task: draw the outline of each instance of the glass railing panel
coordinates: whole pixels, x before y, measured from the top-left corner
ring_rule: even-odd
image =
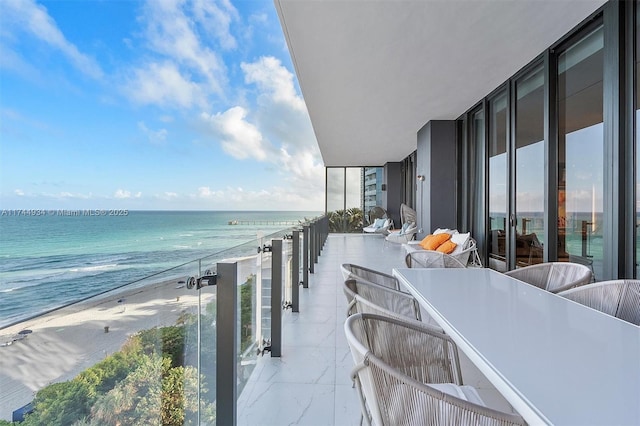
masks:
[[[0,420],[25,420],[25,425],[34,424],[115,424],[126,425],[149,424],[214,424],[216,420],[218,335],[218,290],[214,277],[220,262],[235,262],[237,274],[238,395],[242,391],[270,337],[271,313],[270,289],[272,252],[261,249],[276,238],[283,239],[283,301],[291,301],[292,273],[291,227],[221,252],[175,267],[34,318],[0,329]],[[301,232],[299,262],[301,272],[303,236]]]
[[[262,257],[258,250],[262,242],[261,238],[239,246],[234,256],[225,258],[224,261],[234,261],[237,265],[237,285],[238,335],[238,374],[237,391],[239,395],[242,391],[255,367],[257,357],[262,345],[262,317],[260,313],[262,306],[261,272],[262,266]]]
[[[24,424],[68,425],[73,424],[120,424],[124,425],[169,423],[171,419],[186,425],[200,413],[206,413],[203,418],[213,419],[215,412],[211,402],[198,404],[198,389],[216,387],[211,378],[198,374],[197,354],[198,308],[201,297],[196,290],[189,289],[187,277],[200,275],[200,263],[195,261],[146,278],[43,315],[0,330],[0,356],[2,360],[0,392],[0,418],[6,420],[25,420]]]

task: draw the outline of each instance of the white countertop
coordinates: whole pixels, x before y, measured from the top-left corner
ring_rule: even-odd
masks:
[[[394,269],[394,275],[409,288],[419,302],[451,337],[459,347],[525,419],[531,424],[582,425],[640,425],[640,327],[601,313],[489,269],[478,268],[458,269],[404,269]]]

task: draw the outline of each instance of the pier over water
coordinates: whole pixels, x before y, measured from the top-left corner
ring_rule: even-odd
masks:
[[[284,220],[232,220],[227,223],[230,225],[271,225],[286,226],[290,226],[297,225],[301,223],[300,221]]]

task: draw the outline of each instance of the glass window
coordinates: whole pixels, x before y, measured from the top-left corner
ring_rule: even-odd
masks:
[[[602,276],[603,248],[603,165],[604,145],[603,120],[603,29],[599,27],[558,56],[558,124],[559,128],[558,165],[558,260],[583,263],[592,267],[597,278]]]
[[[344,168],[344,167],[326,168],[326,178],[327,182],[326,197],[326,211],[329,218],[330,228],[330,232],[361,232],[364,218],[362,209],[364,200],[363,195],[363,168],[359,167]]]
[[[506,149],[507,143],[507,97],[505,92],[489,101],[490,134],[489,139],[489,240],[489,255],[490,259],[489,267],[502,271],[506,271],[506,229],[507,207],[507,153]]]
[[[485,179],[484,174],[486,169],[484,165],[485,155],[485,128],[484,109],[481,108],[471,114],[471,124],[470,135],[467,154],[469,158],[469,173],[470,180],[467,184],[468,198],[468,212],[471,223],[471,228],[469,229],[476,240],[478,245],[478,251],[485,262],[486,245],[485,242],[486,231],[485,218],[485,201],[484,192],[485,188],[484,183]]]
[[[515,82],[515,175],[516,189],[515,193],[516,217],[516,266],[523,266],[543,262],[544,227],[545,163],[544,138],[544,74],[542,65]]]

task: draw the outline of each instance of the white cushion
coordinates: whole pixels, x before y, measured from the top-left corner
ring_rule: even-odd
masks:
[[[485,404],[482,400],[477,391],[474,387],[465,385],[461,386],[456,385],[452,383],[443,383],[439,384],[428,384],[428,385],[441,391],[448,394],[458,398],[475,404],[485,406]]]
[[[451,239],[452,243],[453,241],[456,245],[454,251],[450,254],[454,256],[464,251],[468,242],[470,238],[470,233],[460,233],[452,235]]]
[[[409,228],[411,224],[412,223],[406,222],[402,227],[399,233],[399,235],[404,235]]]
[[[464,246],[466,244],[470,237],[470,233],[456,233],[458,234],[453,234],[451,237],[451,241],[458,245]]]
[[[380,218],[377,219],[375,219],[373,226],[375,229],[379,229],[386,225],[386,219]]]
[[[439,228],[438,228],[431,234],[435,235],[443,233],[448,233],[452,235],[458,234],[458,230],[457,229]]]

